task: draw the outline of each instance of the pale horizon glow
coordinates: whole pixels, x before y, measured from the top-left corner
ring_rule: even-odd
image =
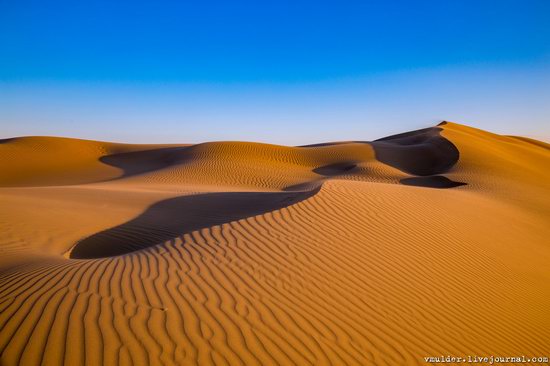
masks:
[[[413,76],[405,72],[354,79],[295,84],[234,85],[159,83],[83,83],[79,82],[49,83],[0,83],[0,119],[6,123],[1,132],[0,138],[35,135],[56,136],[131,143],[195,143],[224,140],[254,141],[287,145],[300,145],[330,141],[372,140],[393,134],[430,126],[446,119],[501,134],[518,135],[549,141],[550,89],[550,74],[544,66],[525,72],[514,72],[510,69],[458,68],[451,70],[417,70]]]

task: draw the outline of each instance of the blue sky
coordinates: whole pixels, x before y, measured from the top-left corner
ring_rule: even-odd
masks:
[[[53,135],[132,142],[197,142],[211,140],[249,140],[288,144],[300,144],[338,140],[366,140],[430,125],[444,118],[505,134],[519,134],[548,139],[550,130],[550,1],[294,1],[290,2],[226,1],[143,1],[93,2],[0,0],[0,138],[21,135]]]

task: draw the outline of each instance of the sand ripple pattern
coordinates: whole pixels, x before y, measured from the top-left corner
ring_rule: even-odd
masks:
[[[4,188],[3,193],[11,213],[36,217],[14,204],[31,195],[80,204],[91,212],[76,212],[58,227],[37,222],[33,240],[24,235],[30,226],[20,226],[21,217],[0,210],[0,245],[5,256],[0,273],[0,365],[421,365],[427,355],[546,355],[550,341],[550,275],[547,264],[550,258],[547,187],[527,178],[510,179],[501,190],[493,191],[491,178],[510,166],[493,164],[491,155],[481,159],[491,173],[487,179],[479,172],[474,147],[459,135],[477,133],[455,123],[441,128],[462,154],[456,171],[437,160],[438,173],[468,184],[446,189],[399,184],[399,180],[416,176],[406,172],[412,162],[404,169],[376,161],[371,146],[358,143],[339,145],[331,158],[331,146],[322,146],[321,162],[314,147],[302,157],[297,152],[278,158],[272,169],[286,163],[302,175],[286,177],[272,172],[258,178],[255,190],[244,193],[255,181],[248,170],[235,170],[227,177],[232,166],[252,164],[238,154],[219,163],[224,174],[211,167],[202,192],[191,192],[204,173],[191,165],[217,159],[206,153],[200,158],[190,158],[188,148],[164,151],[149,161],[162,161],[155,173],[128,169],[120,179],[79,187]],[[550,161],[547,146],[532,145],[531,169],[539,169]],[[76,222],[89,232],[73,241],[68,231]],[[241,191],[210,193],[212,185],[234,187],[241,182]],[[65,250],[51,250],[52,233],[67,244]],[[115,213],[101,221],[102,230],[97,230],[99,215],[106,207]],[[109,245],[135,244],[130,250],[110,252]],[[186,194],[169,191],[174,183],[190,188]],[[252,160],[265,161],[274,153],[261,151]],[[195,173],[185,182],[185,175],[166,178],[174,171]],[[85,239],[85,255],[71,255]],[[97,256],[88,255],[103,242],[105,246]],[[538,197],[525,197],[526,186]],[[48,216],[62,215],[53,209]]]

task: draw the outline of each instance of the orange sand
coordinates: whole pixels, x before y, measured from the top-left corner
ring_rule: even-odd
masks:
[[[239,142],[218,142],[193,145],[132,145],[47,137],[28,137],[0,140],[0,365],[196,365],[390,365],[423,364],[426,356],[451,355],[550,356],[550,145],[531,139],[496,135],[451,122],[370,143],[354,142],[295,147]]]

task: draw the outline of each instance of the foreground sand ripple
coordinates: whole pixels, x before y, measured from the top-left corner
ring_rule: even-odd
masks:
[[[0,364],[5,365],[111,365],[184,365],[193,364],[265,365],[286,364],[307,365],[424,364],[423,356],[444,354],[467,355],[547,355],[550,342],[550,275],[547,264],[550,258],[548,217],[550,213],[548,164],[550,159],[548,145],[489,133],[450,123],[420,134],[399,149],[410,148],[406,162],[398,161],[403,152],[386,150],[382,159],[376,146],[358,142],[299,148],[239,143],[213,143],[189,146],[106,145],[84,141],[86,165],[73,171],[70,165],[59,179],[41,167],[34,182],[32,172],[4,179],[0,195],[0,251]],[[10,141],[0,145],[0,160],[6,150],[11,156],[1,163],[15,173],[18,156],[34,153],[21,146],[43,146],[38,137],[31,141]],[[446,189],[399,183],[418,176],[437,182],[440,176],[450,181],[468,183]],[[461,153],[459,160],[449,164],[442,149],[440,135]],[[425,158],[410,156],[414,151],[427,151],[436,137],[431,171]],[[42,159],[64,159],[62,143],[55,154],[48,149]],[[411,174],[410,166],[415,160],[426,166]],[[59,166],[37,158],[32,164]]]

